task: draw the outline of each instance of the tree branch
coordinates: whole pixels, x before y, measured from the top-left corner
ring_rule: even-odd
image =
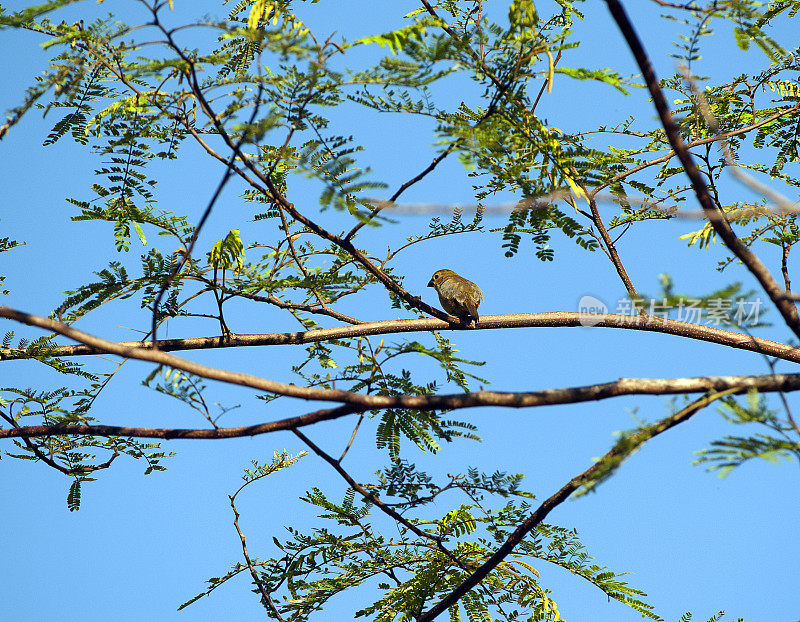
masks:
[[[788,392],[800,390],[800,374],[770,374],[747,376],[717,376],[664,379],[624,378],[601,384],[528,392],[502,392],[482,391],[444,395],[423,396],[401,395],[388,396],[366,395],[342,391],[338,391],[348,403],[338,407],[318,410],[302,415],[255,425],[229,428],[201,429],[148,428],[101,425],[60,424],[0,429],[0,438],[28,438],[58,435],[93,436],[117,436],[141,438],[184,439],[217,439],[253,436],[284,430],[290,430],[368,410],[388,408],[408,408],[418,410],[450,410],[474,407],[494,406],[516,408],[525,408],[595,401],[626,395],[662,395],[717,391],[729,391],[740,393],[753,389],[763,392]],[[314,393],[322,390],[305,389]]]
[[[699,202],[706,216],[716,232],[729,248],[759,282],[782,316],[787,325],[800,338],[800,320],[795,303],[785,297],[785,293],[763,263],[738,237],[732,229],[724,213],[718,209],[688,149],[680,136],[680,131],[672,116],[652,64],[643,47],[624,9],[618,0],[606,0],[609,9],[625,38],[640,68],[669,141],[690,181]]]
[[[488,560],[449,594],[427,612],[417,618],[417,622],[430,622],[451,606],[477,585],[512,552],[513,548],[523,540],[529,532],[542,522],[553,509],[568,499],[572,493],[601,473],[609,461],[622,454],[622,449],[615,446],[589,468],[573,478],[559,490],[545,501],[523,522],[517,528]],[[680,411],[639,432],[628,439],[628,447],[642,444],[654,437],[687,420],[711,402],[721,396],[717,394],[700,398]]]
[[[634,300],[639,298],[639,295],[623,264],[616,248],[615,242],[611,238],[607,230],[598,208],[596,197],[592,195],[584,184],[580,179],[578,172],[575,168],[571,169],[575,179],[577,179],[581,189],[587,196],[591,212],[591,219],[597,228],[600,235],[607,248],[608,255],[629,295]]]
[[[269,610],[277,620],[282,621],[285,620],[280,614],[271,597],[264,586],[255,568],[248,552],[245,537],[240,527],[239,522],[240,515],[235,505],[235,495],[229,497],[232,510],[234,514],[234,526],[240,539],[243,554],[247,567],[256,586],[260,594],[262,602],[265,608]]]
[[[442,152],[435,157],[428,166],[415,176],[402,184],[399,188],[385,203],[383,202],[375,207],[364,219],[359,222],[342,238],[347,241],[351,240],[359,230],[369,222],[386,207],[398,199],[407,189],[421,180],[436,168],[441,161],[448,157],[453,150],[455,145],[451,144]]]
[[[360,494],[386,514],[418,536],[435,542],[439,550],[459,567],[464,567],[460,559],[456,556],[443,545],[441,537],[423,530],[409,521],[391,507],[383,502],[380,498],[356,482],[337,460],[328,454],[297,429],[291,431],[315,453],[330,465],[347,482],[351,489]]]
[[[364,323],[357,325],[287,333],[231,335],[228,340],[218,336],[160,340],[157,344],[161,352],[220,348],[277,345],[298,345],[331,340],[374,335],[466,329],[437,319],[425,318],[392,320]],[[644,317],[630,315],[606,314],[592,319],[591,326],[595,328],[625,329],[668,334],[768,355],[787,361],[800,363],[800,350],[793,346],[733,331],[650,316]],[[0,305],[0,316],[62,334],[84,345],[58,346],[44,350],[48,356],[58,357],[81,356],[111,353],[158,362],[154,359],[131,356],[130,351],[152,351],[149,342],[112,342],[70,329],[67,325]],[[575,312],[547,312],[539,313],[496,315],[481,315],[480,319],[470,330],[490,330],[512,328],[559,328],[563,327],[586,328],[586,316]],[[19,359],[31,358],[24,350],[13,348],[0,348],[0,362]],[[171,365],[175,366],[186,360],[173,357]],[[91,341],[85,340],[79,335],[91,337]]]
[[[782,109],[751,125],[738,129],[693,141],[686,144],[687,149],[719,141],[723,141],[735,136],[747,133],[779,118],[787,114],[800,110],[800,103],[790,107]],[[666,162],[677,155],[674,150],[670,150],[667,154],[639,164],[618,174],[591,190],[592,195],[596,194],[605,188],[633,174],[651,166]]]

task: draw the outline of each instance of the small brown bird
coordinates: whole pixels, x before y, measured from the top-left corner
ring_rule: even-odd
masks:
[[[426,286],[434,288],[438,294],[441,305],[449,314],[459,317],[462,321],[467,322],[471,319],[477,322],[479,318],[477,309],[483,297],[481,289],[474,283],[460,276],[454,271],[447,269],[442,269],[435,272]]]

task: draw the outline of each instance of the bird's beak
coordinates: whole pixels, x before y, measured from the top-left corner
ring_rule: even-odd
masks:
[[[427,287],[434,287],[433,279],[430,279],[427,285]]]

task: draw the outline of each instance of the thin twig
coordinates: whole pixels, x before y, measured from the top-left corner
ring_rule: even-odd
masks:
[[[350,438],[341,455],[337,462],[340,463],[344,460],[356,437],[358,431],[363,421],[364,417],[364,412],[359,417],[359,418],[355,425]]]
[[[385,208],[391,206],[407,189],[421,180],[436,168],[440,162],[447,158],[454,149],[454,145],[451,144],[441,153],[436,156],[426,168],[414,177],[402,184],[398,190],[393,194],[387,202],[382,202],[375,207],[364,219],[359,222],[342,238],[347,241],[351,240],[359,230]]]
[[[582,191],[587,195],[591,212],[591,220],[597,228],[608,252],[608,255],[625,287],[628,294],[634,300],[640,298],[638,293],[628,274],[616,249],[616,245],[609,235],[599,211],[595,197],[590,195],[587,188],[582,181],[578,181]],[[571,171],[575,179],[579,179],[578,172],[573,168]]]
[[[244,558],[254,583],[259,591],[263,604],[278,620],[282,621],[283,619],[265,588],[255,569],[247,550],[246,541],[245,537],[239,526],[239,520],[240,516],[235,504],[235,494],[229,497],[232,510],[234,514],[234,526],[240,539]]]

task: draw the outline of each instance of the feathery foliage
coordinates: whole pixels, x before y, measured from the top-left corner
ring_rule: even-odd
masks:
[[[268,330],[275,357],[237,359],[239,371],[279,380],[292,390],[265,391],[235,407],[211,402],[204,378],[160,357],[140,378],[143,386],[188,406],[210,437],[223,437],[220,423],[254,411],[275,429],[298,431],[311,418],[358,417],[339,459],[305,441],[349,486],[345,491],[303,481],[302,505],[314,511],[309,527],[290,524],[269,554],[249,555],[235,500],[246,487],[293,466],[306,454],[276,451],[269,462],[254,461],[230,500],[245,562],[236,562],[181,609],[247,572],[268,617],[299,622],[325,616],[333,600],[346,592],[354,615],[378,621],[419,620],[450,595],[449,620],[562,620],[562,612],[550,588],[554,570],[582,579],[643,618],[660,619],[639,588],[592,558],[575,528],[543,522],[551,507],[522,488],[522,475],[460,467],[448,475],[419,471],[409,456],[432,458],[448,443],[481,442],[480,428],[453,403],[477,390],[490,403],[485,387],[498,373],[483,362],[464,326],[446,325],[392,340],[359,328],[376,319],[400,333],[394,320],[438,315],[416,295],[423,286],[410,278],[424,248],[435,248],[444,262],[452,240],[491,240],[496,252],[515,262],[553,262],[572,250],[595,261],[609,259],[642,321],[662,315],[633,284],[617,251],[631,235],[685,215],[694,193],[663,126],[630,111],[631,96],[642,96],[643,77],[579,60],[584,2],[512,0],[502,7],[476,0],[425,1],[404,16],[386,5],[387,26],[349,38],[338,33],[339,23],[315,28],[310,4],[289,0],[222,0],[223,17],[178,23],[172,0],[135,3],[135,11],[63,0],[54,0],[15,11],[0,7],[0,29],[30,34],[49,56],[46,68],[8,111],[0,136],[20,129],[21,118],[38,111],[49,120],[42,145],[92,157],[93,182],[65,199],[73,227],[108,235],[108,253],[88,251],[94,273],[60,289],[50,318],[90,331],[110,318],[134,325],[138,341],[153,350],[232,347]],[[672,104],[679,132],[699,170],[718,218],[732,226],[746,251],[778,258],[783,283],[764,291],[774,306],[792,299],[789,256],[800,239],[796,201],[762,189],[764,179],[795,191],[800,185],[800,48],[775,36],[773,26],[800,16],[799,0],[656,3],[677,32],[672,54],[680,68],[659,82]],[[3,338],[0,365],[41,365],[41,372],[59,371],[57,384],[0,388],[0,430],[17,434],[5,456],[47,465],[70,478],[66,506],[73,512],[89,497],[86,486],[121,455],[143,461],[145,474],[163,470],[168,453],[159,444],[97,430],[112,419],[105,399],[126,360],[76,359],[54,334],[18,338],[10,329]],[[758,457],[771,462],[800,459],[800,430],[785,399],[777,409],[760,393],[737,388],[671,403],[668,417],[619,433],[611,450],[578,478],[563,499],[595,491],[647,442],[719,399],[724,420],[744,432],[713,440],[695,461],[722,476]],[[751,343],[763,320],[744,326],[736,310],[756,294],[735,281],[689,296],[677,293],[670,277],[661,275],[662,308],[693,308],[717,319],[731,346]],[[450,164],[461,167],[474,206],[456,205],[444,215],[410,220],[397,238],[393,210]],[[606,97],[624,113],[574,128],[545,117],[541,103],[554,96],[575,98],[587,111]],[[727,76],[701,76],[705,46],[720,32],[754,63],[746,71]],[[366,433],[383,467],[363,485],[345,470],[347,454]],[[694,251],[713,251],[721,226],[706,219],[680,237]],[[316,389],[326,389],[324,409],[294,418],[287,395],[320,399]],[[552,353],[533,340],[518,365],[546,364]],[[756,201],[728,189],[727,175],[735,175],[762,196]],[[498,201],[514,205],[497,225],[487,226],[487,214]],[[748,255],[730,246],[716,268],[722,272]],[[424,144],[405,151],[408,126],[427,134]],[[326,401],[344,391],[360,399],[336,410]],[[22,244],[3,236],[0,251],[19,257]],[[181,201],[165,201],[166,185],[180,186]],[[526,386],[519,400],[551,395]],[[4,263],[0,294],[13,295]],[[401,397],[390,408],[366,399]],[[186,166],[199,156],[215,168]],[[230,372],[230,383],[245,384],[242,373]],[[85,17],[67,24],[67,10]]]

